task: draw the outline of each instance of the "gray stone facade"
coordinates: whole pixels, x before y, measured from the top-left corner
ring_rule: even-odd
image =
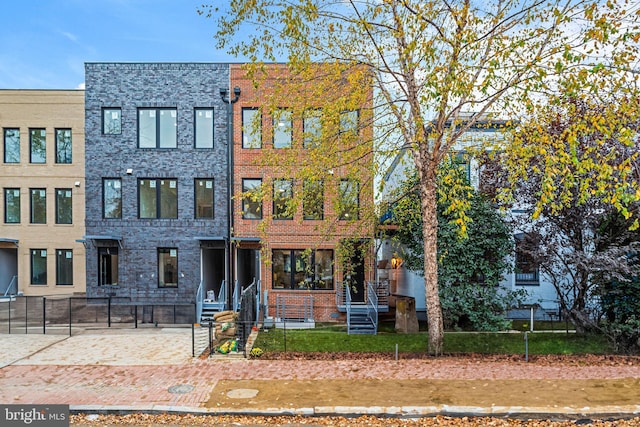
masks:
[[[227,106],[221,99],[220,88],[227,88],[229,83],[229,64],[197,63],[86,63],[85,68],[86,197],[87,297],[111,296],[122,303],[141,304],[193,304],[202,274],[203,248],[213,241],[218,247],[216,256],[224,256],[224,241],[211,238],[228,236],[228,185]],[[178,219],[140,219],[138,212],[138,179],[165,178],[177,179]],[[177,148],[138,148],[138,108],[177,108]],[[194,182],[195,178],[214,178],[214,219],[194,219]],[[212,108],[214,112],[214,149],[194,148],[195,108]],[[118,247],[118,287],[99,286],[98,248],[102,246]],[[103,219],[103,178],[120,178],[122,183],[122,219]],[[158,248],[176,248],[178,256],[178,287],[160,288],[158,279]],[[122,130],[120,135],[105,135],[102,131],[102,108],[122,108]],[[215,261],[215,268],[224,267],[224,262]],[[120,236],[121,241],[109,240],[109,236]],[[217,272],[215,278],[224,277],[224,272]]]

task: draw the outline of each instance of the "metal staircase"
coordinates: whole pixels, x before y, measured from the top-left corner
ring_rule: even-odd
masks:
[[[376,286],[369,281],[367,284],[367,297],[365,303],[352,303],[351,290],[348,285],[342,287],[344,292],[347,317],[347,330],[348,334],[377,334],[378,318],[378,299]]]

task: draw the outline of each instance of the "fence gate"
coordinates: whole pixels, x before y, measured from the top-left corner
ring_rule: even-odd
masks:
[[[240,297],[237,329],[237,347],[239,351],[244,351],[247,340],[256,321],[256,308],[257,286],[256,280],[252,284],[243,290]]]

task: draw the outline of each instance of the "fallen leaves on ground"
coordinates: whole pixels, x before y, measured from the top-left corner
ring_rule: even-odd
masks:
[[[75,414],[70,416],[71,425],[78,427],[111,426],[117,425],[155,427],[164,426],[218,426],[222,427],[239,426],[285,426],[289,425],[330,426],[342,427],[347,426],[365,426],[410,427],[414,426],[435,427],[446,426],[469,427],[572,427],[578,426],[611,427],[635,427],[640,426],[640,418],[595,420],[589,419],[563,420],[528,419],[513,419],[482,417],[455,417],[439,416],[420,418],[395,418],[370,416],[348,417],[277,416],[204,415],[182,414],[136,414],[114,415]]]

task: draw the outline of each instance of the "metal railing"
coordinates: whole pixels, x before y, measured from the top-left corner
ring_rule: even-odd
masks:
[[[73,327],[81,329],[87,326],[97,326],[110,328],[114,325],[136,327],[141,324],[164,325],[176,324],[187,325],[195,322],[196,310],[195,304],[131,304],[113,303],[112,298],[60,297],[25,296],[16,296],[7,302],[0,304],[0,333],[40,333],[45,334],[68,333],[71,337]]]
[[[367,313],[374,326],[374,328],[377,332],[378,320],[378,290],[376,286],[370,282],[368,282],[367,287]]]
[[[275,305],[276,309],[275,318],[281,321],[311,322],[314,320],[313,303],[313,296],[311,295],[296,296],[284,295],[276,295],[276,300]],[[296,302],[292,302],[293,299]]]
[[[197,289],[195,298],[196,310],[196,321],[199,322],[202,316],[203,306],[204,295],[203,288],[203,282],[202,279]]]
[[[17,294],[17,275],[14,275],[11,280],[3,296],[5,297],[12,296]],[[11,292],[12,289],[15,289],[15,292]]]

